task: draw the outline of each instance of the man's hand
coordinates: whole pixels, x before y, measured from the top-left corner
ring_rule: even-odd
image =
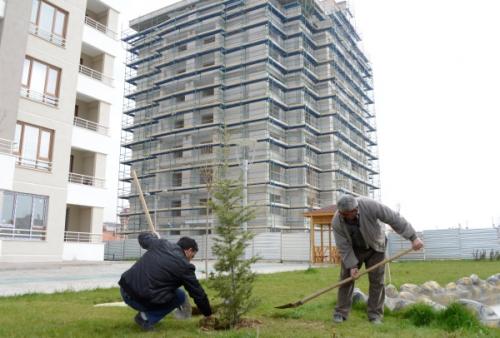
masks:
[[[424,245],[423,241],[419,238],[418,237],[412,241],[412,246],[413,250],[417,251],[424,247]]]
[[[355,267],[350,269],[350,274],[353,279],[357,279],[359,277],[358,275],[359,271],[357,267]]]

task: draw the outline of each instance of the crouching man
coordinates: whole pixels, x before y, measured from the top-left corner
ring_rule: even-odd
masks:
[[[138,311],[134,321],[144,330],[152,330],[155,324],[176,308],[184,317],[190,315],[191,307],[184,291],[180,289],[181,285],[187,291],[205,317],[211,317],[212,311],[207,296],[195,275],[195,266],[190,262],[199,250],[196,241],[188,237],[183,237],[175,244],[163,239],[159,239],[154,233],[144,232],[138,236],[139,245],[147,251],[130,269],[123,273],[119,282],[121,294],[124,302],[134,309]]]

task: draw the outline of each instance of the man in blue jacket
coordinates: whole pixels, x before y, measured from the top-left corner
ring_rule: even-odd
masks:
[[[189,294],[205,317],[210,317],[212,312],[207,295],[198,281],[195,274],[195,266],[190,262],[199,250],[196,241],[188,237],[183,237],[175,244],[163,239],[159,239],[155,233],[143,232],[138,237],[139,244],[147,251],[130,269],[123,273],[119,282],[121,294],[124,302],[134,309],[138,311],[134,321],[144,330],[152,330],[155,324],[176,308],[186,311],[184,307],[190,304],[184,292],[180,289],[181,285]]]
[[[363,263],[368,268],[384,260],[386,245],[385,227],[383,223],[387,224],[402,237],[410,241],[414,250],[419,250],[423,247],[424,243],[417,235],[411,224],[404,218],[386,206],[372,199],[361,197],[356,198],[349,195],[344,195],[338,199],[336,206],[337,211],[332,220],[332,224],[335,242],[341,256],[341,280],[351,277],[356,278]],[[375,324],[382,323],[385,294],[384,281],[384,265],[369,273],[369,296],[367,305],[368,319]],[[337,303],[333,317],[333,322],[340,323],[347,320],[351,307],[354,281],[341,286],[338,291]]]

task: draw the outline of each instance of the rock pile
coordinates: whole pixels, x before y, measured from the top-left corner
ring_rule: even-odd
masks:
[[[398,289],[393,285],[386,286],[385,306],[394,311],[400,310],[411,304],[418,303],[423,303],[431,306],[437,310],[442,310],[449,304],[453,302],[457,302],[466,306],[475,313],[483,324],[493,327],[500,327],[500,315],[496,313],[490,306],[496,305],[500,304],[500,273],[491,276],[485,280],[481,280],[478,276],[474,274],[469,277],[464,277],[443,287],[434,281],[428,281],[420,285],[405,283]],[[357,288],[354,291],[354,301],[366,302],[367,296]]]

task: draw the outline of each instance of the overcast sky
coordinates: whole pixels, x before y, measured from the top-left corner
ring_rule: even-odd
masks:
[[[500,21],[500,0],[439,0],[424,2],[405,0],[353,0],[348,2],[354,14],[356,26],[363,39],[363,48],[373,64],[381,177],[381,201],[393,208],[400,208],[400,212],[419,230],[462,226],[472,228],[491,227],[493,221],[500,225]],[[173,3],[171,0],[125,0],[124,19],[130,19]]]

